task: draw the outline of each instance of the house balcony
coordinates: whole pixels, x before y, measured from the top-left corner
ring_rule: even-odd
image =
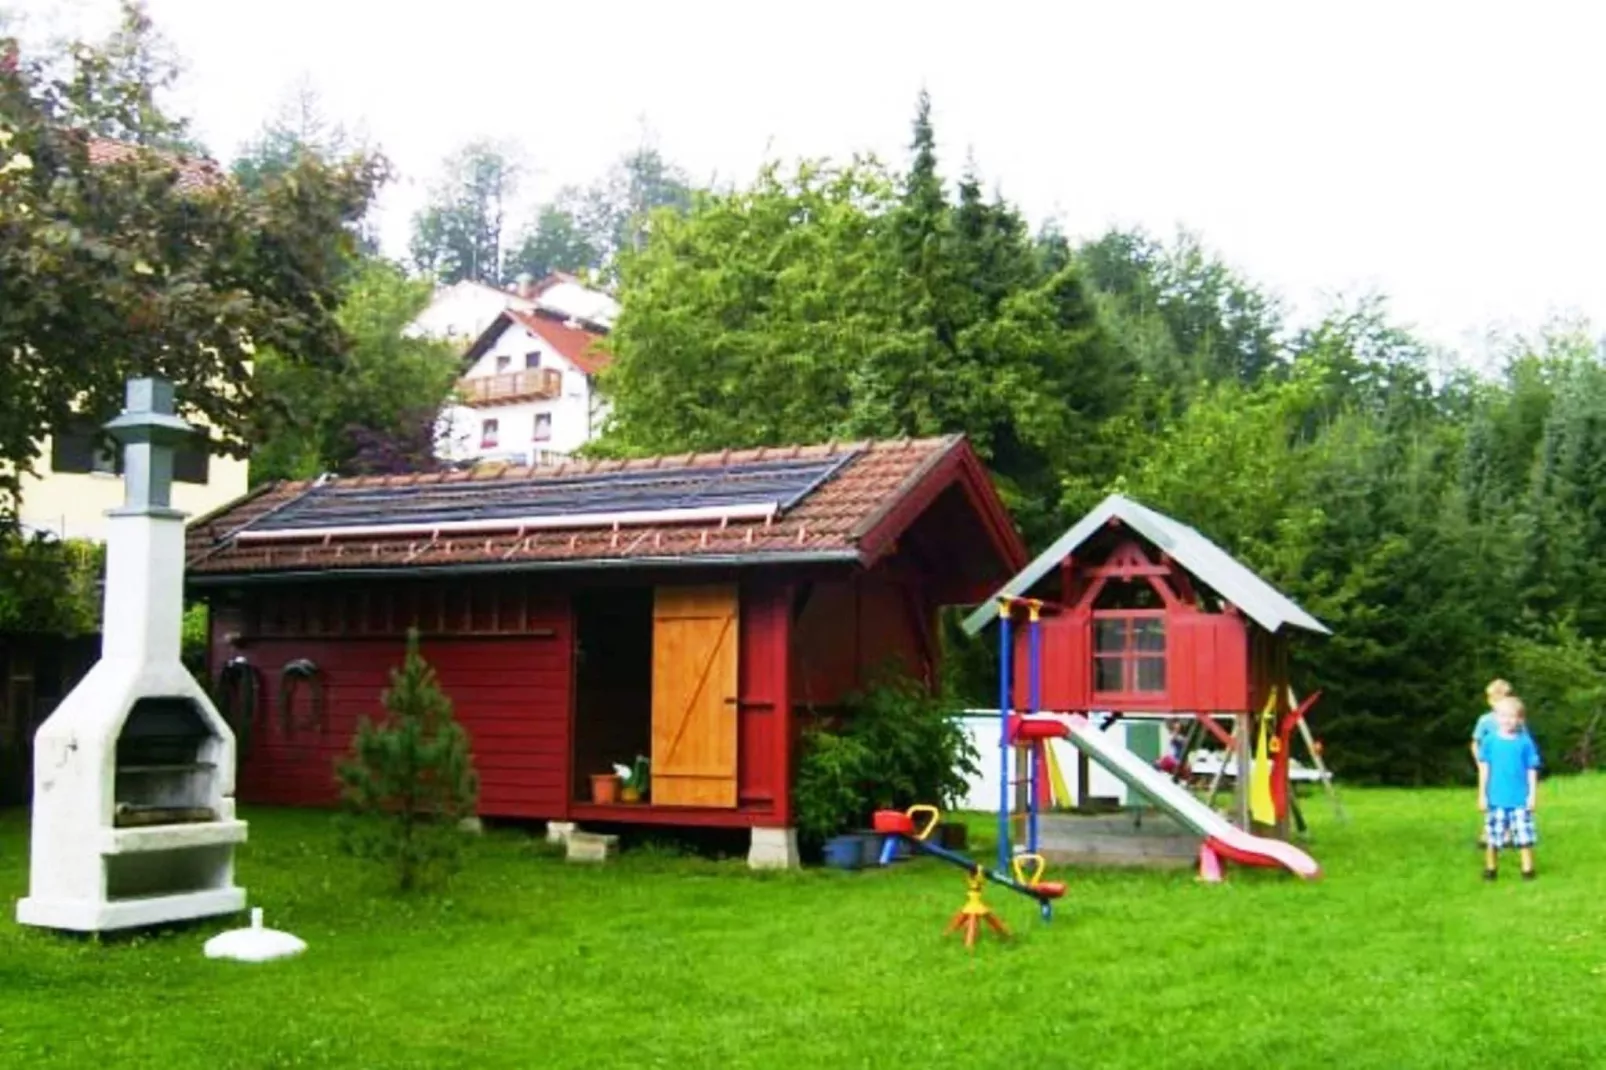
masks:
[[[485,376],[459,379],[457,389],[463,404],[473,407],[505,404],[522,401],[558,398],[562,390],[562,372],[554,368],[535,368]]]

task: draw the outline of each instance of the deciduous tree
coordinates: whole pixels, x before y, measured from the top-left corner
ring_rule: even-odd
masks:
[[[46,436],[81,415],[100,422],[119,409],[127,377],[155,373],[176,383],[184,415],[207,422],[219,448],[240,454],[264,425],[265,399],[249,375],[254,356],[267,347],[312,366],[339,366],[348,340],[333,311],[355,247],[354,228],[384,176],[383,160],[359,156],[330,165],[305,159],[277,180],[247,191],[206,161],[165,147],[182,142],[182,125],[165,117],[154,103],[173,71],[154,60],[148,18],[131,4],[122,31],[106,46],[76,43],[60,54],[25,55],[14,40],[0,41],[0,288],[0,354],[6,387],[0,391],[0,516],[14,517],[21,473],[32,469]]]

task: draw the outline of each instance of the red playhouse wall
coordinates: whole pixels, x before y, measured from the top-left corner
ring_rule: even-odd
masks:
[[[242,764],[236,793],[244,803],[326,807],[338,802],[333,765],[347,754],[359,716],[381,716],[380,696],[404,654],[403,622],[419,620],[422,652],[430,661],[472,741],[481,777],[481,815],[556,820],[571,816],[576,806],[570,753],[574,699],[572,622],[567,593],[517,577],[448,584],[419,580],[384,583],[288,585],[249,590],[240,605],[217,605],[213,612],[211,668],[215,680],[230,656],[242,653],[260,673],[263,691]],[[678,824],[746,825],[789,821],[790,719],[789,690],[791,585],[780,580],[756,579],[742,584],[742,623],[739,637],[738,810],[676,812]],[[293,730],[285,732],[279,713],[285,664],[307,657],[323,672],[325,719],[321,729],[299,727],[312,713],[310,686],[294,684]]]
[[[1042,619],[1040,693],[1039,708],[1058,712],[1110,708],[1133,711],[1234,712],[1246,710],[1252,698],[1249,685],[1249,639],[1243,618],[1182,609],[1167,611],[1166,691],[1143,695],[1099,696],[1092,691],[1092,619],[1085,611],[1046,617]],[[1013,670],[1014,703],[1024,709],[1029,701],[1029,632],[1024,622],[1018,622],[1014,641]]]

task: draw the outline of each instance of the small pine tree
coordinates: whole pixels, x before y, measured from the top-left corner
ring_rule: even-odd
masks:
[[[358,856],[394,864],[399,888],[406,891],[457,870],[464,838],[459,822],[475,813],[479,780],[473,766],[467,733],[455,719],[451,701],[440,689],[433,669],[420,653],[417,630],[409,630],[404,664],[391,672],[391,686],[381,697],[389,717],[376,725],[363,718],[353,741],[351,757],[337,768],[347,814],[341,828],[342,847]]]

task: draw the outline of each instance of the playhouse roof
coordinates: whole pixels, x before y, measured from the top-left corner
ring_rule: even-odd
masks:
[[[1027,553],[983,467],[962,436],[940,438],[782,447],[618,461],[572,461],[552,468],[489,464],[472,470],[270,484],[190,524],[187,573],[195,583],[219,583],[241,579],[442,569],[495,571],[537,568],[838,562],[870,565],[895,549],[909,526],[950,488],[956,488],[985,537],[974,558],[984,585],[1025,562]]]
[[[1105,499],[976,610],[964,622],[965,631],[974,635],[996,616],[994,599],[1023,594],[1114,519],[1143,536],[1197,578],[1267,631],[1274,633],[1285,626],[1323,635],[1331,634],[1329,629],[1271,585],[1195,529],[1117,493]]]

